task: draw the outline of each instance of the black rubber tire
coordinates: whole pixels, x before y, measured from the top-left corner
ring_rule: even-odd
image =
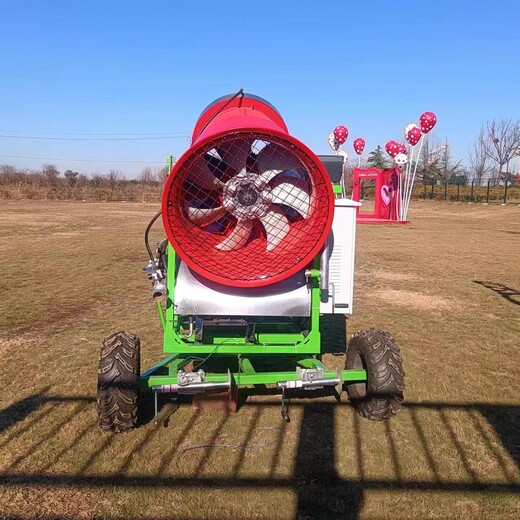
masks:
[[[137,423],[138,401],[139,391],[138,382],[140,375],[140,342],[139,337],[131,333],[120,331],[104,339],[101,349],[99,358],[97,404],[99,427],[104,431],[125,432],[135,427]]]
[[[365,369],[367,373],[367,381],[347,384],[346,389],[350,400],[360,416],[376,421],[389,419],[395,415],[402,406],[404,387],[404,373],[400,351],[392,337],[389,333],[376,329],[369,329],[356,333],[349,342],[347,348],[346,369]]]

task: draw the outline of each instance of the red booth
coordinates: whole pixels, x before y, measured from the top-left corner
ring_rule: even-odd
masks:
[[[352,200],[360,202],[362,192],[374,189],[374,209],[373,213],[367,213],[363,212],[363,208],[357,208],[357,223],[378,223],[382,224],[391,223],[406,223],[399,220],[400,204],[399,188],[400,184],[400,171],[396,168],[386,169],[382,170],[375,168],[364,169],[362,168],[354,168],[353,173],[353,185]]]

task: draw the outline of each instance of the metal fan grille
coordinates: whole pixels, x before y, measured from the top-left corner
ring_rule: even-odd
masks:
[[[168,237],[180,257],[195,271],[213,281],[233,286],[257,286],[271,284],[286,278],[307,266],[322,246],[328,235],[332,221],[333,205],[331,187],[325,171],[313,154],[292,137],[256,132],[241,131],[211,139],[189,150],[178,162],[167,182],[163,202],[163,218]]]

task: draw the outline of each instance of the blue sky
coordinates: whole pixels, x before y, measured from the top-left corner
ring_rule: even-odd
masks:
[[[434,111],[438,115],[437,136],[449,138],[455,155],[464,158],[481,124],[492,117],[520,117],[520,2],[442,1],[391,2],[305,1],[220,2],[154,1],[0,1],[0,135],[53,137],[47,133],[60,133],[62,137],[83,137],[75,134],[116,134],[189,133],[202,109],[215,98],[244,86],[246,91],[265,97],[279,109],[292,132],[318,153],[328,152],[327,136],[337,123],[346,125],[350,131],[347,150],[356,136],[365,138],[368,150],[398,137],[404,124],[418,119],[423,110]],[[160,165],[169,152],[179,156],[187,146],[187,138],[129,141],[26,140],[0,137],[0,163],[36,168],[43,162],[54,162],[62,171],[70,167],[86,173],[121,169],[130,178],[146,165],[122,161],[143,161]],[[66,160],[18,159],[6,156],[41,157]],[[78,162],[77,158],[108,162]]]

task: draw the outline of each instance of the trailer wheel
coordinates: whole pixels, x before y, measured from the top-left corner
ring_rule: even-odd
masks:
[[[131,333],[120,331],[104,339],[101,349],[99,359],[97,403],[99,426],[103,431],[124,432],[134,428],[137,422],[138,381],[140,374],[140,342],[139,337]]]
[[[404,374],[400,352],[391,335],[384,331],[376,329],[369,329],[358,333],[349,340],[347,350],[346,369],[365,369],[367,373],[367,381],[347,384],[346,387],[349,399],[360,415],[371,420],[377,421],[391,418],[400,408],[403,400],[404,382]]]

